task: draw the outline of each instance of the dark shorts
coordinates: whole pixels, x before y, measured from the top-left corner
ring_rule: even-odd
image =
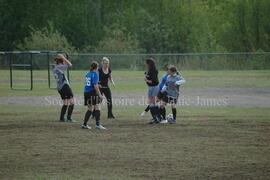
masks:
[[[65,84],[62,88],[62,89],[58,91],[60,95],[62,100],[66,99],[70,99],[73,98],[73,93],[70,87],[68,86],[70,85]]]
[[[166,97],[166,92],[162,92],[160,90],[157,96],[158,99],[161,100],[162,100],[165,95]]]
[[[90,91],[92,92],[85,92],[84,95],[84,104],[85,106],[92,105],[96,105],[101,103],[102,101],[102,99],[97,95],[95,91]]]
[[[177,104],[178,98],[170,97],[172,96],[163,95],[162,100],[163,101],[170,104]]]

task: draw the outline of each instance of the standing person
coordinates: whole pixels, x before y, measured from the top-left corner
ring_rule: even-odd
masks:
[[[176,107],[179,95],[179,87],[186,82],[184,78],[178,73],[176,67],[171,65],[170,67],[169,65],[169,72],[168,70],[169,75],[164,86],[161,91],[163,94],[162,99],[160,103],[160,114],[161,114],[163,118],[167,116],[166,115],[165,107],[167,103],[171,104],[173,119],[168,123],[175,124],[176,122],[176,113],[177,115]],[[162,124],[169,122],[165,119],[163,119],[160,123],[164,123]]]
[[[168,73],[168,66],[166,69],[166,74],[163,75],[162,78],[161,82],[159,86],[159,92],[157,96],[158,100],[161,100],[162,98],[163,93],[161,91],[166,82],[167,78],[169,74]],[[150,110],[150,106],[148,105],[145,110],[141,113],[141,116],[143,116]]]
[[[74,122],[76,121],[71,119],[71,118],[74,107],[74,103],[73,94],[69,84],[69,82],[64,72],[67,71],[68,67],[71,67],[72,65],[68,59],[66,58],[68,57],[67,54],[58,54],[57,58],[55,58],[55,62],[56,64],[53,70],[53,74],[54,73],[57,85],[57,89],[63,101],[63,105],[61,109],[60,118],[59,122]],[[68,109],[67,118],[67,120],[66,121],[64,117],[67,109]]]
[[[84,102],[85,106],[88,106],[88,109],[86,113],[85,114],[84,122],[82,126],[83,129],[92,129],[87,124],[90,117],[94,110],[94,116],[96,119],[96,127],[94,128],[101,130],[105,130],[106,128],[100,124],[100,112],[101,108],[100,104],[103,98],[99,89],[98,84],[99,80],[98,69],[98,64],[95,60],[93,63],[92,61],[90,68],[90,72],[87,73],[85,77],[84,97]]]
[[[99,78],[100,91],[102,95],[105,95],[107,102],[108,116],[107,114],[108,119],[113,119],[115,118],[112,111],[112,96],[110,88],[108,84],[109,80],[115,88],[115,84],[112,76],[112,72],[109,66],[109,60],[107,57],[103,57],[102,62],[102,67],[101,67],[98,69],[99,75],[100,80]]]
[[[157,97],[158,91],[159,93],[159,88],[158,83],[159,85],[158,75],[158,71],[156,67],[154,59],[150,58],[148,60],[147,58],[145,62],[147,67],[147,72],[145,72],[145,76],[144,80],[148,86],[148,102],[150,111],[153,118],[153,119],[149,121],[149,124],[158,123],[159,121],[158,114],[159,112],[158,107],[156,103]]]

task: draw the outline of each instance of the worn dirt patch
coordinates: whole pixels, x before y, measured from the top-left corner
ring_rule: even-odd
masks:
[[[270,87],[260,87],[238,86],[226,86],[224,87],[181,87],[181,94],[178,102],[179,106],[188,107],[270,107]],[[37,106],[53,106],[60,105],[62,101],[59,96],[31,96],[27,97],[18,96],[14,97],[0,97],[0,104],[5,105],[14,105]],[[113,102],[115,106],[145,106],[147,103],[147,99],[146,94],[130,94],[124,93],[126,94],[113,94]],[[83,105],[83,95],[77,94],[79,95],[75,95],[75,100],[77,105]],[[103,103],[105,106],[105,101]]]

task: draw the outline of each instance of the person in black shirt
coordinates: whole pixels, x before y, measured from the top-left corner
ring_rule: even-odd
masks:
[[[159,118],[159,109],[156,103],[157,101],[157,96],[159,92],[159,88],[158,83],[159,85],[158,75],[158,71],[156,68],[154,59],[150,58],[145,60],[148,71],[146,73],[145,71],[145,76],[144,80],[148,86],[148,102],[151,114],[153,118],[154,119],[150,120],[149,124],[157,123],[160,121]]]
[[[102,63],[102,67],[98,69],[99,77],[99,84],[100,90],[103,96],[104,94],[107,100],[108,113],[108,117],[109,119],[113,119],[115,118],[112,112],[112,97],[110,88],[108,84],[109,80],[115,88],[115,84],[112,77],[111,70],[109,67],[109,59],[107,57],[103,57]]]

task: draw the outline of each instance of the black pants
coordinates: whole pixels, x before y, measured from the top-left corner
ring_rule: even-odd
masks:
[[[111,91],[109,87],[105,88],[100,88],[100,91],[103,96],[104,94],[107,100],[108,114],[109,115],[113,114],[112,113],[112,98]]]

